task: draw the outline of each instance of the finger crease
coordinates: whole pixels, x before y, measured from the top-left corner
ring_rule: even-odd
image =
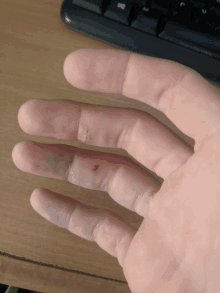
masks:
[[[65,173],[64,178],[65,181],[69,181],[70,183],[69,177],[71,168],[72,168],[75,155],[73,155],[72,159],[71,159],[68,167]]]
[[[127,76],[130,63],[131,58],[134,54],[131,53],[128,58],[128,60],[127,60],[125,69],[122,82],[122,86],[121,91],[119,89],[119,93],[123,94],[124,90],[124,88]]]

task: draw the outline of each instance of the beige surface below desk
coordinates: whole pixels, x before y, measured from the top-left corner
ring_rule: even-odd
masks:
[[[22,172],[16,168],[11,159],[11,153],[14,145],[20,141],[31,140],[44,143],[61,143],[89,149],[97,149],[77,142],[62,141],[26,135],[20,128],[17,119],[17,114],[20,106],[29,99],[68,99],[87,103],[140,109],[151,113],[192,145],[193,141],[179,132],[177,128],[161,113],[145,105],[118,95],[106,95],[98,93],[84,91],[74,88],[68,84],[63,75],[63,63],[66,56],[72,51],[83,48],[114,48],[102,43],[68,30],[60,19],[60,1],[52,0],[40,0],[35,2],[27,0],[8,0],[1,4],[1,25],[0,30],[2,47],[1,52],[1,64],[0,129],[1,135],[0,148],[0,184],[1,188],[0,205],[0,282],[10,285],[47,293],[76,292],[85,293],[112,292],[129,293],[130,291],[122,270],[117,260],[99,248],[96,243],[87,241],[76,236],[65,230],[53,225],[37,214],[30,205],[30,196],[33,190],[39,187],[44,187],[56,192],[66,195],[92,206],[109,209],[117,213],[129,223],[138,228],[142,221],[142,217],[125,209],[112,200],[107,193],[88,190],[63,181],[36,176]],[[128,156],[127,152],[120,150],[111,150],[112,153],[120,154]],[[98,149],[110,152],[105,149]]]

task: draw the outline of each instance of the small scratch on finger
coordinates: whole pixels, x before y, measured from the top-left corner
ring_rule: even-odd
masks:
[[[93,169],[93,171],[97,171],[99,167],[99,165],[95,165]]]

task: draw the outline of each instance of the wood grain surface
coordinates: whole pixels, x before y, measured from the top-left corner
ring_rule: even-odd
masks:
[[[65,58],[70,52],[83,48],[115,48],[67,29],[60,19],[60,11],[61,1],[51,0],[40,0],[36,1],[22,0],[7,0],[0,3],[0,40],[1,46],[0,63],[1,67],[0,94],[0,185],[1,189],[0,196],[0,283],[47,293],[76,292],[85,293],[114,292],[129,293],[130,291],[122,270],[117,260],[99,248],[97,244],[80,238],[61,228],[50,223],[36,213],[30,205],[30,196],[33,190],[39,187],[44,187],[51,190],[71,197],[77,200],[95,207],[105,208],[117,213],[136,228],[140,226],[143,218],[119,205],[110,198],[107,193],[90,190],[59,180],[46,178],[25,173],[16,168],[11,157],[11,153],[15,144],[21,141],[31,140],[51,144],[62,143],[86,149],[97,150],[129,156],[126,151],[115,149],[97,148],[85,145],[79,142],[74,142],[31,136],[24,133],[18,125],[17,114],[20,106],[30,99],[66,99],[93,104],[121,107],[134,108],[149,112],[173,130],[193,147],[194,141],[180,132],[165,115],[149,106],[120,95],[104,94],[80,90],[71,86],[65,79],[63,72],[63,63]]]

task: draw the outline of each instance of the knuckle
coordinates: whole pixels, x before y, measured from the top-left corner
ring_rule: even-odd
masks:
[[[110,187],[111,187],[111,183],[116,173],[116,172],[115,168],[108,166],[107,174],[102,173],[100,181],[98,185],[98,190],[101,190],[109,193]]]
[[[89,130],[87,125],[81,123],[80,125],[79,123],[78,135],[77,139],[86,144],[88,144],[90,135],[89,134]]]
[[[91,139],[90,134],[90,130],[89,126],[90,126],[89,120],[90,116],[87,108],[84,106],[85,107],[81,107],[80,112],[80,116],[78,122],[78,127],[77,140],[78,140],[86,144],[90,144],[89,143]]]
[[[118,167],[111,164],[107,161],[100,162],[101,158],[97,160],[93,160],[93,156],[88,155],[85,161],[83,156],[78,153],[77,155],[75,154],[70,162],[68,167],[65,173],[64,180],[82,187],[94,190],[98,190],[102,191],[109,192],[109,188]]]
[[[195,73],[197,72],[188,68],[187,68],[178,74],[177,74],[173,82],[170,78],[170,82],[165,85],[167,86],[163,86],[157,94],[158,108],[162,112],[166,113],[166,110],[171,108],[171,105],[179,95],[178,93],[179,89],[184,87],[184,84],[186,84],[186,88],[188,88],[190,83],[191,83],[196,79],[194,78],[198,78],[198,74]]]

